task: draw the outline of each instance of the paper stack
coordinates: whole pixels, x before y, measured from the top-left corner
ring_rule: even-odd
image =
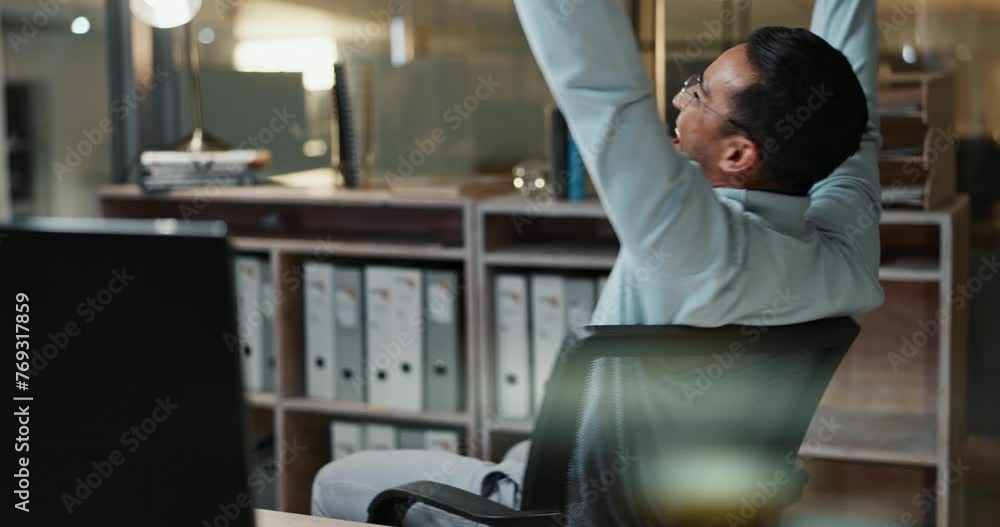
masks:
[[[147,175],[141,183],[147,191],[167,190],[178,188],[202,186],[222,186],[253,185],[257,183],[258,170],[270,164],[270,153],[266,151],[250,150],[229,150],[209,152],[158,151],[146,151],[141,155],[140,162]]]

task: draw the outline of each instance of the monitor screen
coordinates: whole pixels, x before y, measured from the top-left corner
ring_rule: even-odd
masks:
[[[15,431],[15,507],[27,512],[18,525],[76,525],[251,526],[253,521],[253,506],[247,489],[249,444],[238,355],[226,343],[236,331],[230,252],[223,223],[181,223],[171,220],[144,221],[35,219],[0,227],[0,263],[7,320],[4,338],[15,361],[14,407]]]

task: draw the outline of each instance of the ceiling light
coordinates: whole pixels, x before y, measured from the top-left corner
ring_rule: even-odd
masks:
[[[70,25],[70,29],[73,34],[81,35],[89,32],[91,28],[91,23],[86,17],[82,16],[78,16],[72,20]]]

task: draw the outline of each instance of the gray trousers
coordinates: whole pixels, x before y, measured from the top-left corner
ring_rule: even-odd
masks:
[[[314,516],[361,522],[367,520],[367,507],[377,494],[387,489],[415,481],[426,480],[444,483],[474,493],[511,508],[519,509],[524,470],[530,445],[527,440],[514,446],[499,464],[445,452],[417,450],[369,451],[358,453],[329,463],[320,470],[313,483],[311,507]],[[405,519],[405,525],[436,526],[470,526],[474,524],[450,514],[419,504],[411,508]]]

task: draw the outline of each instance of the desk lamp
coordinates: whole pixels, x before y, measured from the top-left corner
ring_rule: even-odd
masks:
[[[193,132],[175,147],[175,151],[202,152],[226,150],[231,149],[224,142],[213,137],[204,130],[203,119],[198,43],[191,22],[202,6],[202,0],[130,0],[130,10],[137,19],[155,28],[169,29],[185,25],[188,70],[191,78],[193,120]]]

